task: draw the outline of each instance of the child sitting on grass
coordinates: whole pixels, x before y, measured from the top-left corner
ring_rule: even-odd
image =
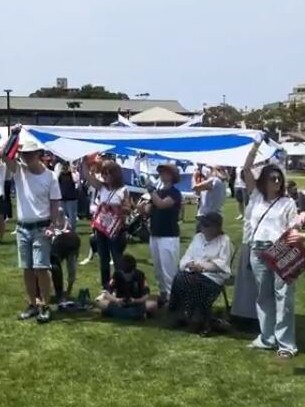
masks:
[[[157,302],[149,299],[149,290],[144,273],[136,268],[137,266],[135,258],[128,254],[126,254],[122,257],[120,270],[114,273],[111,282],[110,280],[109,290],[104,292],[98,299],[98,303],[102,311],[102,314],[109,317],[127,319],[144,319],[155,314],[157,310]]]

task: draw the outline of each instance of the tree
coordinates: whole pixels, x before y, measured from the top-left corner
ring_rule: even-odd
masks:
[[[232,106],[228,105],[222,105],[220,106],[211,107],[205,110],[205,113],[203,119],[203,125],[211,127],[236,127],[242,120],[242,115],[237,109]]]
[[[69,98],[73,99],[77,98],[82,99],[111,99],[128,100],[129,98],[127,94],[119,92],[117,93],[106,90],[104,86],[93,86],[92,84],[83,85],[80,89],[67,89],[55,87],[47,88],[42,88],[29,95],[31,97],[44,97],[48,98],[52,97],[57,98]]]
[[[305,123],[305,104],[298,104],[292,103],[289,105],[281,105],[276,108],[268,109],[261,109],[253,110],[244,117],[245,122],[247,127],[251,128],[262,129],[266,129],[271,132],[275,132],[276,130],[280,130],[283,132],[294,132],[298,130],[299,123]]]

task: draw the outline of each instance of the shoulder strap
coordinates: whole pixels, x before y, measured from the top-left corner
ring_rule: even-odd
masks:
[[[107,199],[106,204],[108,205],[113,197],[117,191],[116,189],[112,191],[111,191]]]
[[[254,238],[257,231],[261,223],[265,217],[271,209],[281,198],[282,197],[278,197],[275,201],[273,201],[262,215],[259,220],[253,232],[252,237],[252,243],[254,240]]]

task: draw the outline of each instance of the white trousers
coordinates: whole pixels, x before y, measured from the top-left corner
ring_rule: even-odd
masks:
[[[179,237],[150,237],[150,249],[154,267],[155,271],[156,278],[159,286],[160,293],[166,293],[169,297],[171,290],[172,282],[178,270],[179,265],[180,251],[180,241]]]

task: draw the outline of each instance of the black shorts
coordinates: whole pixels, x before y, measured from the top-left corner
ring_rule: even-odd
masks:
[[[235,188],[235,196],[236,200],[240,203],[244,203],[246,206],[248,203],[249,198],[248,195],[247,190],[244,188]]]
[[[3,196],[0,196],[0,215],[4,215],[5,211],[4,198]]]

